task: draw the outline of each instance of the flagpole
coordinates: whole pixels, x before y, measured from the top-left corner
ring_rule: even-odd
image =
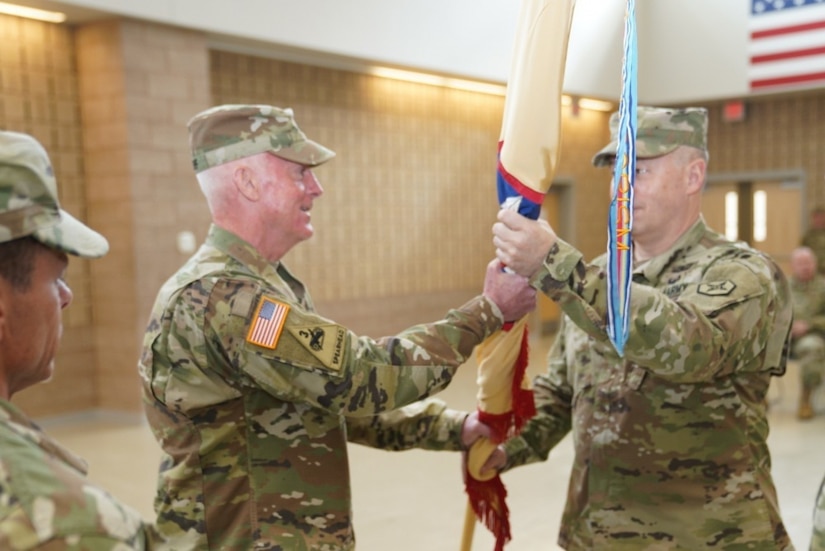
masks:
[[[476,517],[469,499],[466,504],[464,523],[460,547],[460,551],[471,551],[474,534],[474,530],[476,523]]]
[[[499,204],[503,208],[516,207],[521,215],[533,219],[539,218],[542,201],[552,182],[558,160],[561,137],[561,99],[567,47],[575,0],[521,0],[515,43],[508,81],[500,136],[496,180]],[[504,326],[477,347],[479,420],[490,427],[491,438],[478,441],[467,453],[465,488],[473,513],[495,537],[495,551],[502,551],[511,537],[505,486],[498,473],[480,473],[482,466],[498,444],[518,433],[535,411],[532,389],[526,376],[528,357],[527,317]],[[469,551],[475,524],[465,521],[462,551]]]

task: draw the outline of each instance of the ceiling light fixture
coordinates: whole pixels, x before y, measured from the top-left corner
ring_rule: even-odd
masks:
[[[577,103],[579,108],[580,108],[605,112],[609,112],[614,110],[614,104],[608,101],[601,100],[582,97],[577,97]],[[573,98],[568,95],[562,95],[562,105],[569,106],[573,104]]]
[[[67,17],[65,13],[38,9],[20,5],[0,2],[0,13],[15,16],[33,19],[55,23],[61,23],[65,21]]]
[[[369,69],[370,74],[379,77],[417,83],[501,96],[505,96],[507,87],[503,85],[460,79],[412,71],[375,66]],[[609,112],[614,110],[614,104],[608,101],[578,97],[578,107],[585,109]],[[568,95],[562,95],[562,105],[568,106],[572,104],[572,97]]]
[[[495,84],[447,77],[431,74],[396,69],[383,67],[372,67],[369,72],[375,76],[392,79],[423,84],[446,87],[454,89],[497,95],[504,95],[506,90],[506,86]]]

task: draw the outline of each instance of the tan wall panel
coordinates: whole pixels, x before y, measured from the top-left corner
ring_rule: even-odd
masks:
[[[204,37],[196,33],[138,21],[109,21],[73,28],[0,16],[0,126],[35,134],[52,154],[65,208],[109,236],[113,252],[101,261],[72,260],[68,278],[77,298],[65,316],[66,330],[54,382],[22,392],[15,400],[33,413],[54,414],[97,407],[134,410],[138,406],[135,368],[143,327],[158,286],[187,258],[174,247],[177,234],[185,229],[202,241],[210,220],[191,170],[185,124],[193,114],[214,103],[257,102],[293,107],[299,123],[311,136],[335,149],[339,157],[317,171],[326,192],[312,213],[317,235],[290,253],[286,263],[306,281],[319,305],[346,319],[348,310],[371,331],[398,326],[396,321],[418,320],[416,308],[427,317],[480,289],[485,266],[493,253],[489,232],[497,211],[493,171],[504,98],[428,86],[232,53],[209,51]],[[747,120],[729,124],[721,121],[722,103],[710,103],[710,172],[800,171],[805,174],[805,206],[825,202],[825,117],[825,91],[816,91],[786,96],[749,99]],[[591,258],[604,252],[610,174],[590,166],[591,155],[608,140],[607,114],[581,109],[576,116],[564,109],[562,159],[556,177],[571,182],[572,225],[565,237]]]
[[[82,173],[83,159],[80,140],[79,107],[72,30],[67,27],[0,15],[0,112],[0,128],[31,134],[40,141],[49,153],[55,171],[62,206],[80,220],[88,220],[86,193]],[[58,353],[55,376],[49,383],[35,386],[16,394],[13,401],[32,414],[51,415],[95,407],[95,376],[94,336],[89,261],[71,258],[66,280],[74,293],[74,301],[65,313],[63,341]]]

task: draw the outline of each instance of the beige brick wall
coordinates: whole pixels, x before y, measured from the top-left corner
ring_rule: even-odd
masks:
[[[825,116],[825,89],[779,97],[756,97],[748,100],[746,121],[727,123],[722,120],[723,102],[709,103],[709,127],[710,171],[723,173],[795,170],[803,170],[806,176],[807,204],[812,205],[825,205]]]
[[[54,380],[22,392],[14,400],[33,415],[44,416],[96,408],[134,412],[141,411],[137,365],[143,331],[157,288],[186,257],[175,249],[174,238],[180,230],[191,229],[203,237],[209,218],[192,175],[185,124],[189,117],[209,105],[208,51],[202,34],[134,21],[105,21],[74,28],[0,16],[0,122],[1,127],[33,133],[50,152],[58,179],[63,207],[107,236],[111,249],[105,258],[92,261],[72,259],[68,279],[75,295],[74,304],[64,312],[65,331]]]
[[[78,91],[72,32],[70,28],[18,18],[0,15],[0,128],[31,134],[40,141],[49,153],[55,170],[62,206],[80,220],[88,220],[87,191],[84,186]],[[51,415],[93,405],[96,397],[95,382],[96,369],[89,261],[72,258],[67,274],[67,281],[74,293],[73,303],[64,313],[64,329],[63,340],[56,363],[56,372],[51,382],[33,387],[15,396],[15,402],[28,411]]]
[[[93,408],[139,411],[136,365],[144,325],[159,285],[186,259],[174,246],[177,233],[186,230],[203,240],[209,217],[191,171],[185,124],[191,116],[211,104],[233,102],[257,102],[294,107],[299,124],[313,137],[337,150],[338,158],[317,170],[327,194],[318,201],[312,217],[318,234],[288,255],[287,264],[309,285],[317,302],[330,316],[371,333],[393,331],[416,321],[426,321],[479,289],[492,248],[489,231],[497,210],[493,177],[503,98],[439,88],[225,52],[209,51],[206,39],[197,33],[139,21],[105,21],[74,28],[0,16],[0,127],[33,133],[52,154],[64,207],[106,234],[113,248],[106,258],[89,262],[73,258],[68,276],[76,298],[64,315],[66,328],[53,382],[21,392],[14,400],[36,415],[51,415]],[[746,123],[723,124],[720,103],[710,103],[711,170],[717,172],[804,169],[810,202],[825,202],[825,119],[825,90],[784,97],[751,99]],[[572,241],[590,258],[604,251],[610,174],[590,167],[591,155],[608,140],[607,114],[583,110],[575,117],[564,111],[562,159],[556,176],[571,183]]]
[[[337,151],[337,158],[317,170],[326,194],[316,202],[312,217],[317,236],[290,252],[285,262],[306,282],[319,303],[480,289],[486,264],[492,257],[491,228],[496,216],[495,165],[503,105],[503,97],[447,89],[224,52],[212,52],[212,93],[216,103],[267,103],[295,109],[297,122],[310,136]],[[606,138],[606,114],[583,111],[579,118],[564,117],[565,151],[569,150],[559,169],[559,175],[574,180],[582,198],[604,185],[602,174],[583,163]],[[597,220],[606,220],[606,206],[588,205]],[[589,215],[577,233],[586,241]]]
[[[203,235],[209,220],[206,211],[181,207],[199,200],[199,191],[194,184],[187,148],[185,123],[191,115],[208,105],[208,70],[205,39],[199,34],[142,22],[118,20],[85,25],[77,30],[77,53],[90,220],[107,235],[112,246],[110,254],[92,266],[95,283],[92,295],[97,326],[96,338],[98,395],[97,408],[139,411],[140,405],[136,365],[143,332],[157,289],[185,257],[175,248],[175,235],[189,226]]]

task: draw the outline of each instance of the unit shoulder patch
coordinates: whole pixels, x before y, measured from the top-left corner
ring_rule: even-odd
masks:
[[[724,280],[719,282],[709,283],[702,283],[698,286],[697,291],[700,294],[708,296],[727,296],[736,288],[736,284],[730,280]]]
[[[275,349],[284,326],[290,306],[283,302],[279,301],[267,296],[262,296],[254,312],[246,338],[247,342],[270,349]]]
[[[321,362],[327,368],[337,371],[341,370],[346,333],[345,329],[335,324],[313,325],[296,326],[292,325],[287,328],[291,335]]]

